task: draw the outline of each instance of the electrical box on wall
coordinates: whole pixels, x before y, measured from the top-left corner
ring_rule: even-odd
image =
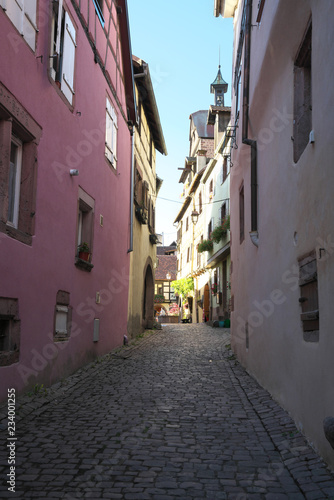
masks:
[[[94,319],[94,327],[93,338],[93,342],[97,342],[99,339],[100,321],[99,319]]]

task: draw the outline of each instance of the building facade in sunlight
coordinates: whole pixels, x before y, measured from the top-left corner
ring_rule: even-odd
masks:
[[[326,437],[329,423],[334,416],[333,382],[334,378],[333,349],[334,345],[331,312],[334,293],[333,223],[334,203],[334,177],[333,173],[334,145],[332,138],[334,119],[329,111],[334,105],[333,76],[334,60],[323,56],[331,53],[334,41],[334,13],[332,1],[298,0],[294,1],[214,0],[215,16],[234,17],[234,39],[231,125],[234,129],[230,186],[231,192],[231,258],[232,306],[231,321],[232,347],[241,362],[293,417],[299,427],[331,466],[334,466],[334,451]]]
[[[183,184],[183,204],[175,220],[178,225],[178,278],[190,277],[194,279],[194,290],[187,299],[193,322],[211,321],[221,321],[229,319],[230,307],[229,277],[230,273],[229,200],[229,174],[230,170],[229,147],[230,139],[227,131],[230,118],[230,108],[224,106],[224,95],[227,90],[227,83],[223,80],[219,66],[217,76],[210,88],[216,100],[209,110],[195,112],[190,116],[189,153],[179,182]]]
[[[133,246],[130,258],[130,270],[131,278],[129,290],[128,315],[128,333],[130,337],[140,334],[145,328],[152,328],[154,319],[154,295],[156,260],[156,246],[158,242],[158,236],[155,230],[155,212],[156,200],[162,181],[156,174],[156,151],[167,156],[167,151],[156,102],[148,65],[145,61],[133,56],[133,64],[138,112],[138,126],[135,131],[134,142],[134,194],[132,212],[133,210]]]

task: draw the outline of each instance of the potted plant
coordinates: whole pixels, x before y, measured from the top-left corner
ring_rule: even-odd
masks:
[[[228,215],[223,219],[222,223],[222,227],[227,231],[228,230],[230,230],[230,215]]]
[[[218,226],[212,231],[211,236],[212,240],[216,243],[219,243],[223,237],[227,234],[227,230],[224,227],[224,225],[219,225],[221,226]]]
[[[160,294],[155,294],[154,301],[156,303],[161,303],[165,302],[165,298],[164,295]]]
[[[89,246],[87,242],[82,242],[78,247],[78,255],[79,259],[83,260],[88,262],[90,257],[90,250]]]
[[[202,242],[198,244],[197,248],[199,253],[201,253],[205,251],[211,251],[213,248],[213,241],[210,239],[206,239],[208,240],[203,240]]]

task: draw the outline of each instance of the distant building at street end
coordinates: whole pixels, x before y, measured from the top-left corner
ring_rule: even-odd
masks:
[[[190,144],[189,155],[185,160],[185,165],[179,181],[184,186],[182,196],[183,204],[174,222],[178,225],[177,239],[178,249],[178,278],[192,277],[194,281],[194,290],[187,299],[193,322],[228,320],[230,315],[230,278],[229,194],[230,152],[230,138],[229,133],[230,107],[224,106],[224,96],[228,87],[221,74],[220,65],[217,75],[210,87],[215,99],[215,104],[205,111],[199,111],[190,115]]]
[[[157,266],[155,276],[155,302],[154,306],[155,312],[155,316],[164,323],[179,322],[179,310],[177,306],[177,301],[178,301],[171,283],[177,279],[177,256],[173,253],[168,253],[168,248],[174,248],[172,247],[159,247],[166,249],[165,253],[159,253],[157,257]]]

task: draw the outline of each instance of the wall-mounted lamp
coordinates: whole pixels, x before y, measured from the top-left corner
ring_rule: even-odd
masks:
[[[79,170],[75,169],[70,169],[70,175],[73,176],[78,176],[79,174]]]
[[[168,272],[167,271],[166,278],[168,280],[172,279],[171,278],[171,274]]]
[[[193,224],[196,225],[198,221],[199,213],[195,210],[193,210],[191,214],[191,219]]]

